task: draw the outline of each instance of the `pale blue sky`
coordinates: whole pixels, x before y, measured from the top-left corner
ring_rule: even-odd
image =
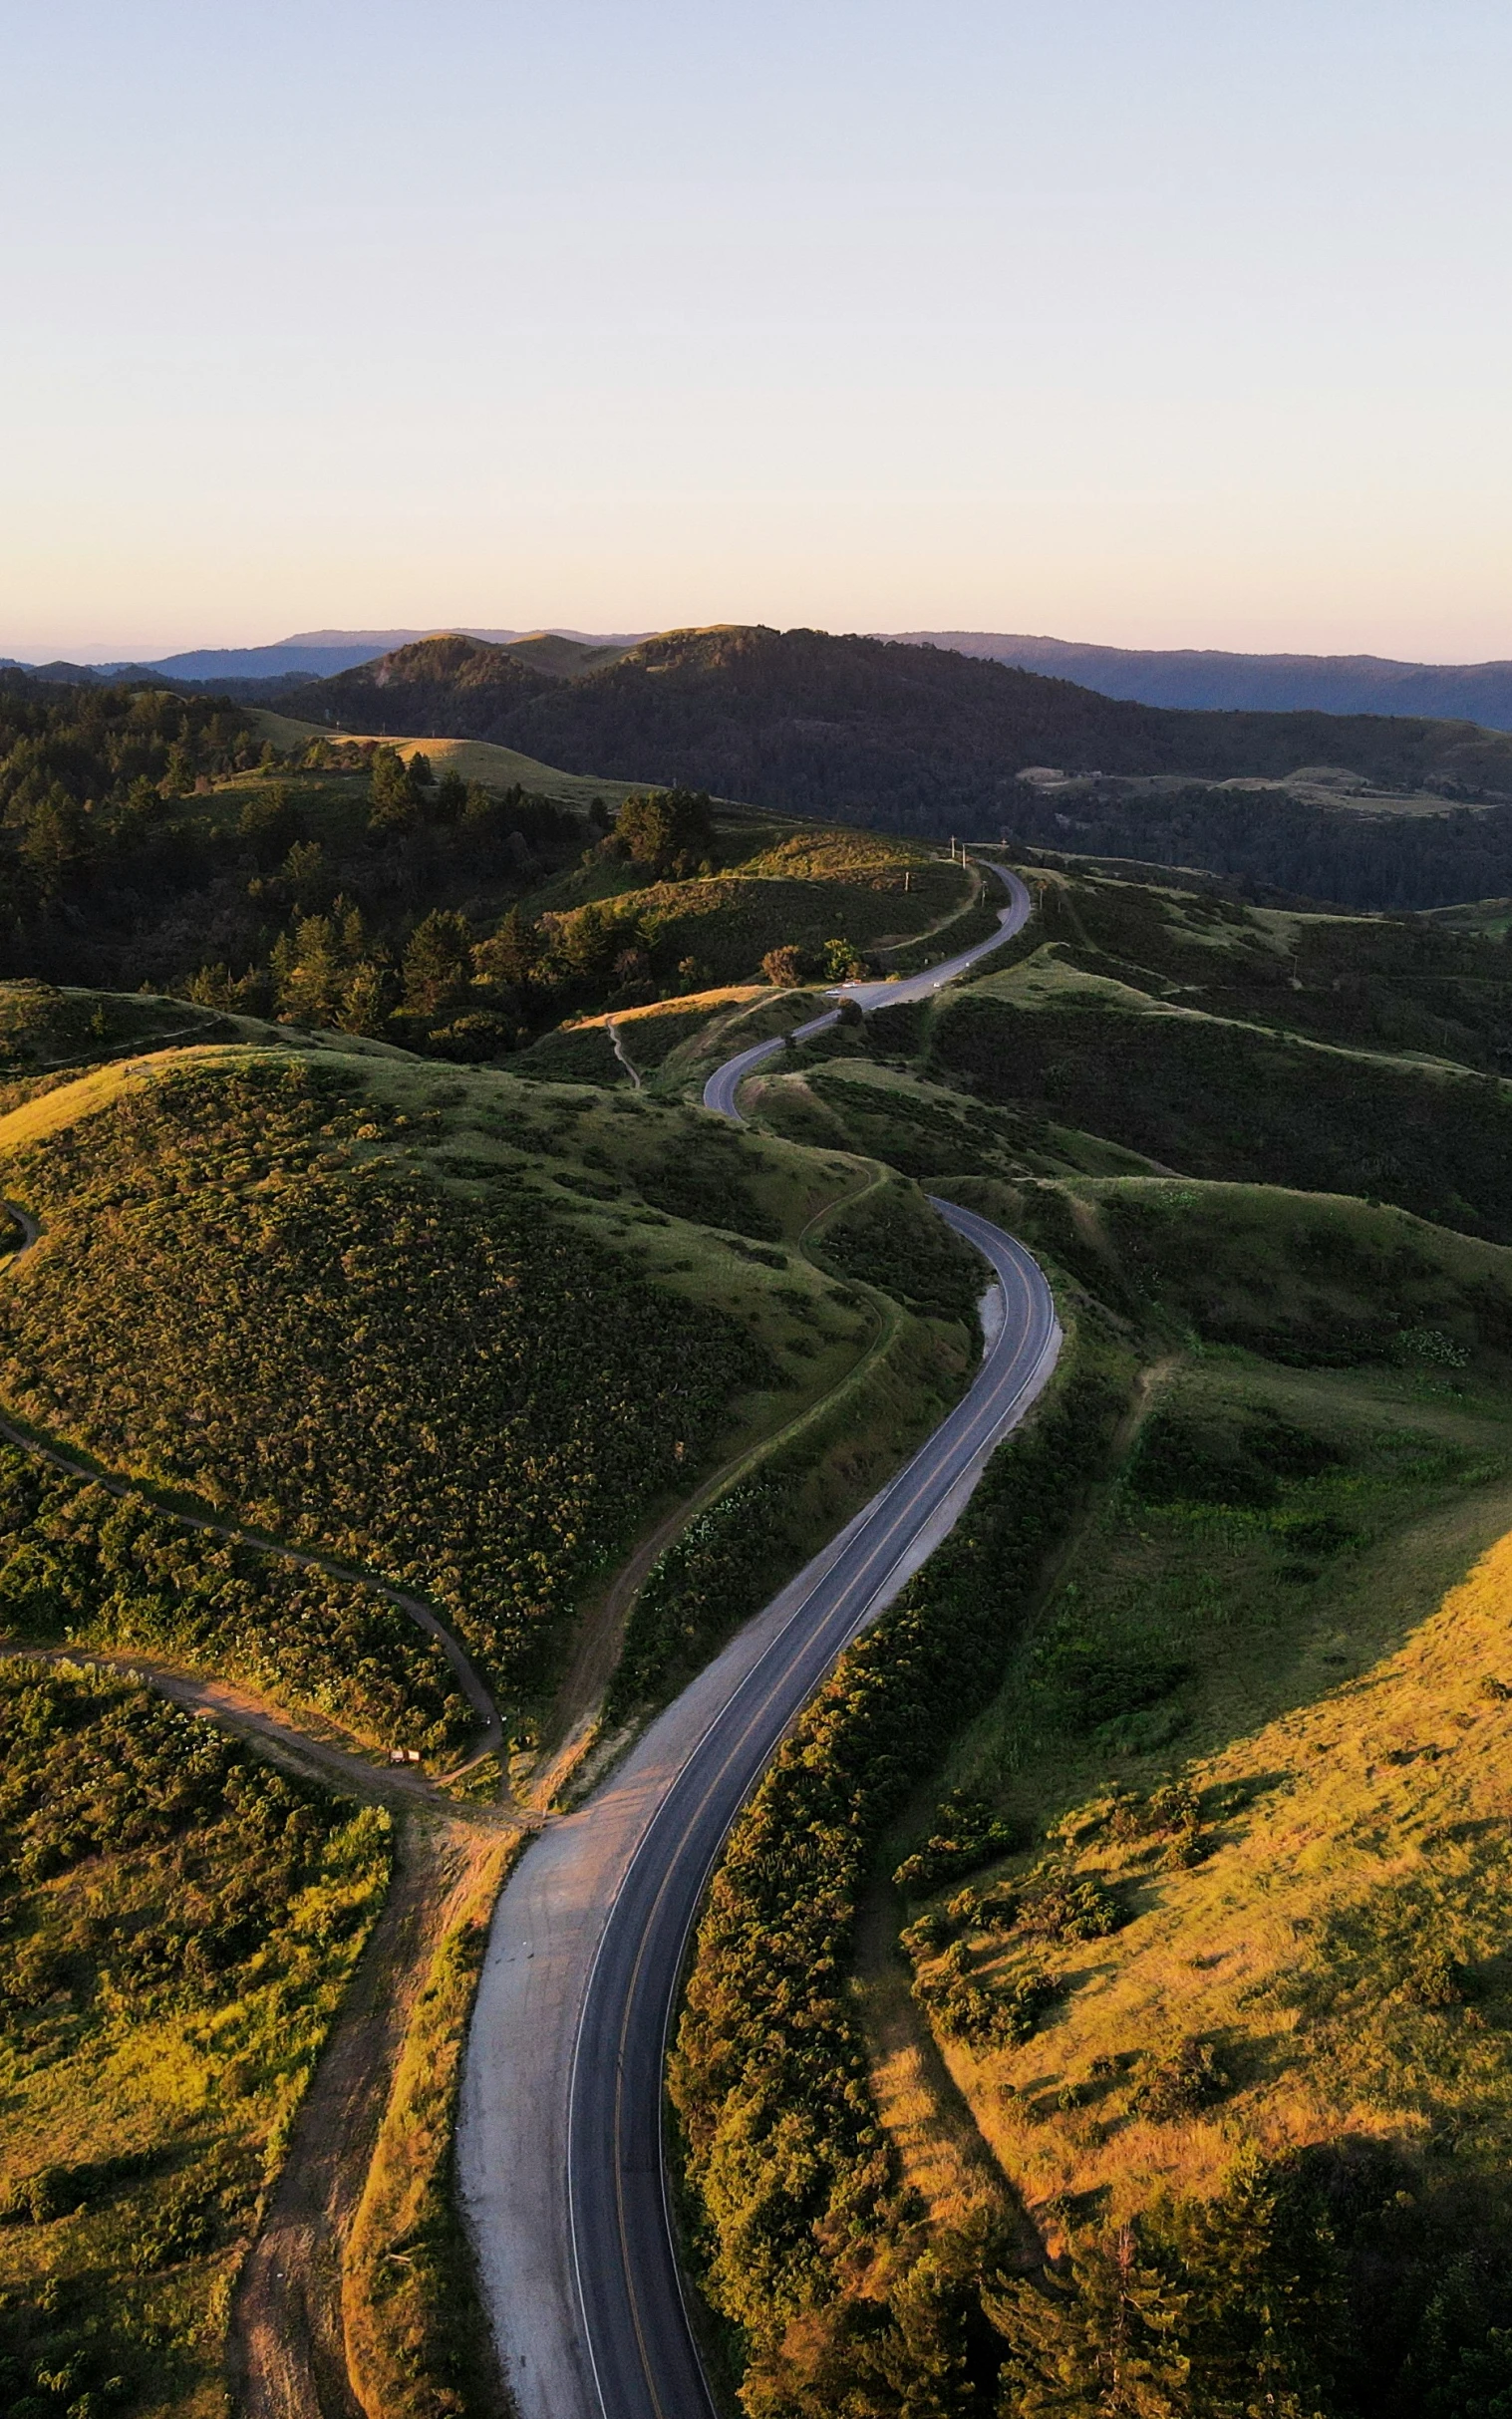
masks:
[[[1447,660],[1512,654],[1511,9],[1477,0],[435,0],[401,9],[387,0],[50,0],[46,9],[0,0],[0,655],[252,643],[318,625],[654,626],[721,619],[851,628],[982,627],[1122,643],[1361,649]]]

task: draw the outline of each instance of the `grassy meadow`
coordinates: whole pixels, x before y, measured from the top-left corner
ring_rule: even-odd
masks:
[[[465,781],[479,781],[492,788],[505,789],[517,784],[531,792],[585,813],[595,797],[612,806],[643,784],[564,772],[513,750],[482,741],[427,737],[410,739],[382,737],[375,744],[394,748],[407,762],[416,753],[424,753],[439,772],[451,767]],[[266,708],[247,708],[244,717],[258,740],[269,743],[283,756],[306,749],[312,742],[335,739],[339,745],[351,739],[358,747],[369,744],[365,735],[337,734]]]

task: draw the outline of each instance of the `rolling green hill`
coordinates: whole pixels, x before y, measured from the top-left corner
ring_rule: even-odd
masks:
[[[1501,944],[1423,923],[1259,909],[1170,887],[1063,872],[1039,876],[1040,915],[1005,965],[928,1003],[875,1013],[862,1033],[814,1041],[763,1088],[764,1113],[791,1138],[875,1150],[919,1177],[1073,1169],[1109,1173],[1134,1165],[1382,1198],[1469,1233],[1509,1241],[1505,1172],[1512,1143],[1512,1095],[1500,1070],[1512,1064],[1512,968]]]
[[[802,1230],[873,1171],[719,1127],[695,1112],[481,1071],[454,1078],[398,1053],[258,1048],[180,1049],[104,1064],[27,1100],[0,1120],[0,1186],[42,1223],[43,1238],[0,1286],[0,1398],[39,1428],[174,1500],[183,1495],[419,1594],[454,1625],[508,1700],[538,1720],[566,1652],[574,1611],[648,1515],[813,1407],[882,1344],[877,1377],[906,1436],[959,1381],[967,1338],[834,1283],[797,1245]],[[195,1643],[188,1611],[158,1625],[165,1644]],[[902,1216],[933,1225],[912,1189],[893,1178]],[[907,1364],[919,1402],[900,1402],[893,1361]],[[310,1653],[285,1685],[315,1694]],[[89,1548],[75,1584],[90,1619]],[[26,1614],[19,1574],[9,1604]],[[876,1465],[860,1454],[852,1486]]]
[[[865,1150],[1020,1233],[1053,1273],[1069,1344],[1048,1404],[995,1462],[960,1531],[815,1699],[736,1832],[708,1903],[672,2070],[711,2300],[732,2328],[744,2405],[755,2414],[1111,2412],[1222,2419],[1263,2408],[1319,2419],[1484,2419],[1512,2389],[1508,2125],[1506,1624],[1512,1520],[1512,1253],[1504,1239],[1509,1003],[1501,944],[1428,925],[1255,908],[1178,880],[1133,882],[1062,864],[1042,874],[1043,922],[1008,969],[805,1045],[747,1089],[748,1114],[809,1147]]]

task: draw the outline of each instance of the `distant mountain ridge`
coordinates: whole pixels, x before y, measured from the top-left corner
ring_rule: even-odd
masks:
[[[331,630],[297,633],[282,641],[251,648],[190,650],[159,659],[129,660],[84,666],[61,660],[41,666],[14,659],[0,659],[0,669],[26,670],[36,677],[82,684],[107,683],[121,675],[151,672],[197,685],[226,682],[275,681],[296,677],[331,677],[443,632],[413,629],[351,631]],[[649,634],[590,634],[573,630],[469,630],[463,635],[499,646],[558,639],[589,650],[623,650]]]
[[[1512,659],[1470,664],[1429,664],[1364,655],[1262,654],[1210,649],[1141,650],[1068,641],[1049,636],[961,630],[924,630],[873,634],[888,643],[941,649],[1075,683],[1115,701],[1190,711],[1311,712],[1469,721],[1490,729],[1512,731]],[[161,658],[84,666],[62,661],[39,666],[3,657],[0,669],[25,669],[37,677],[88,684],[148,671],[196,685],[330,678],[441,635],[458,635],[500,647],[555,639],[590,649],[631,650],[663,632],[593,633],[559,627],[518,630],[450,625],[442,629],[317,629],[257,647],[189,650]]]
[[[1345,767],[1390,789],[1434,787],[1465,796],[1512,798],[1512,743],[1466,722],[1311,713],[1193,712],[1111,700],[1085,687],[937,646],[799,630],[728,626],[662,634],[595,666],[582,648],[575,673],[537,657],[529,646],[496,647],[455,634],[411,645],[373,663],[283,694],[282,711],[338,731],[486,739],[570,771],[637,781],[682,782],[777,809],[920,833],[978,830],[1020,820],[1026,797],[1017,775],[1029,766],[1209,781],[1244,775],[1286,778],[1305,765]]]
[[[933,646],[1071,681],[1116,700],[1184,710],[1292,711],[1402,716],[1471,721],[1492,729],[1512,731],[1512,660],[1463,665],[1431,665],[1361,655],[1248,654],[1216,650],[1130,650],[1029,635],[963,631],[921,631],[889,634],[897,643]]]

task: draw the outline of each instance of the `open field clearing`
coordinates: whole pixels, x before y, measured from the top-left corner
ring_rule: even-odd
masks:
[[[513,750],[482,741],[426,736],[407,738],[331,731],[319,725],[302,722],[266,708],[248,708],[245,717],[256,735],[284,753],[306,747],[314,740],[352,741],[357,745],[375,744],[393,748],[407,762],[416,753],[424,753],[439,771],[452,766],[463,780],[476,780],[501,790],[516,785],[584,812],[595,797],[613,806],[640,785],[631,782],[563,772]]]

